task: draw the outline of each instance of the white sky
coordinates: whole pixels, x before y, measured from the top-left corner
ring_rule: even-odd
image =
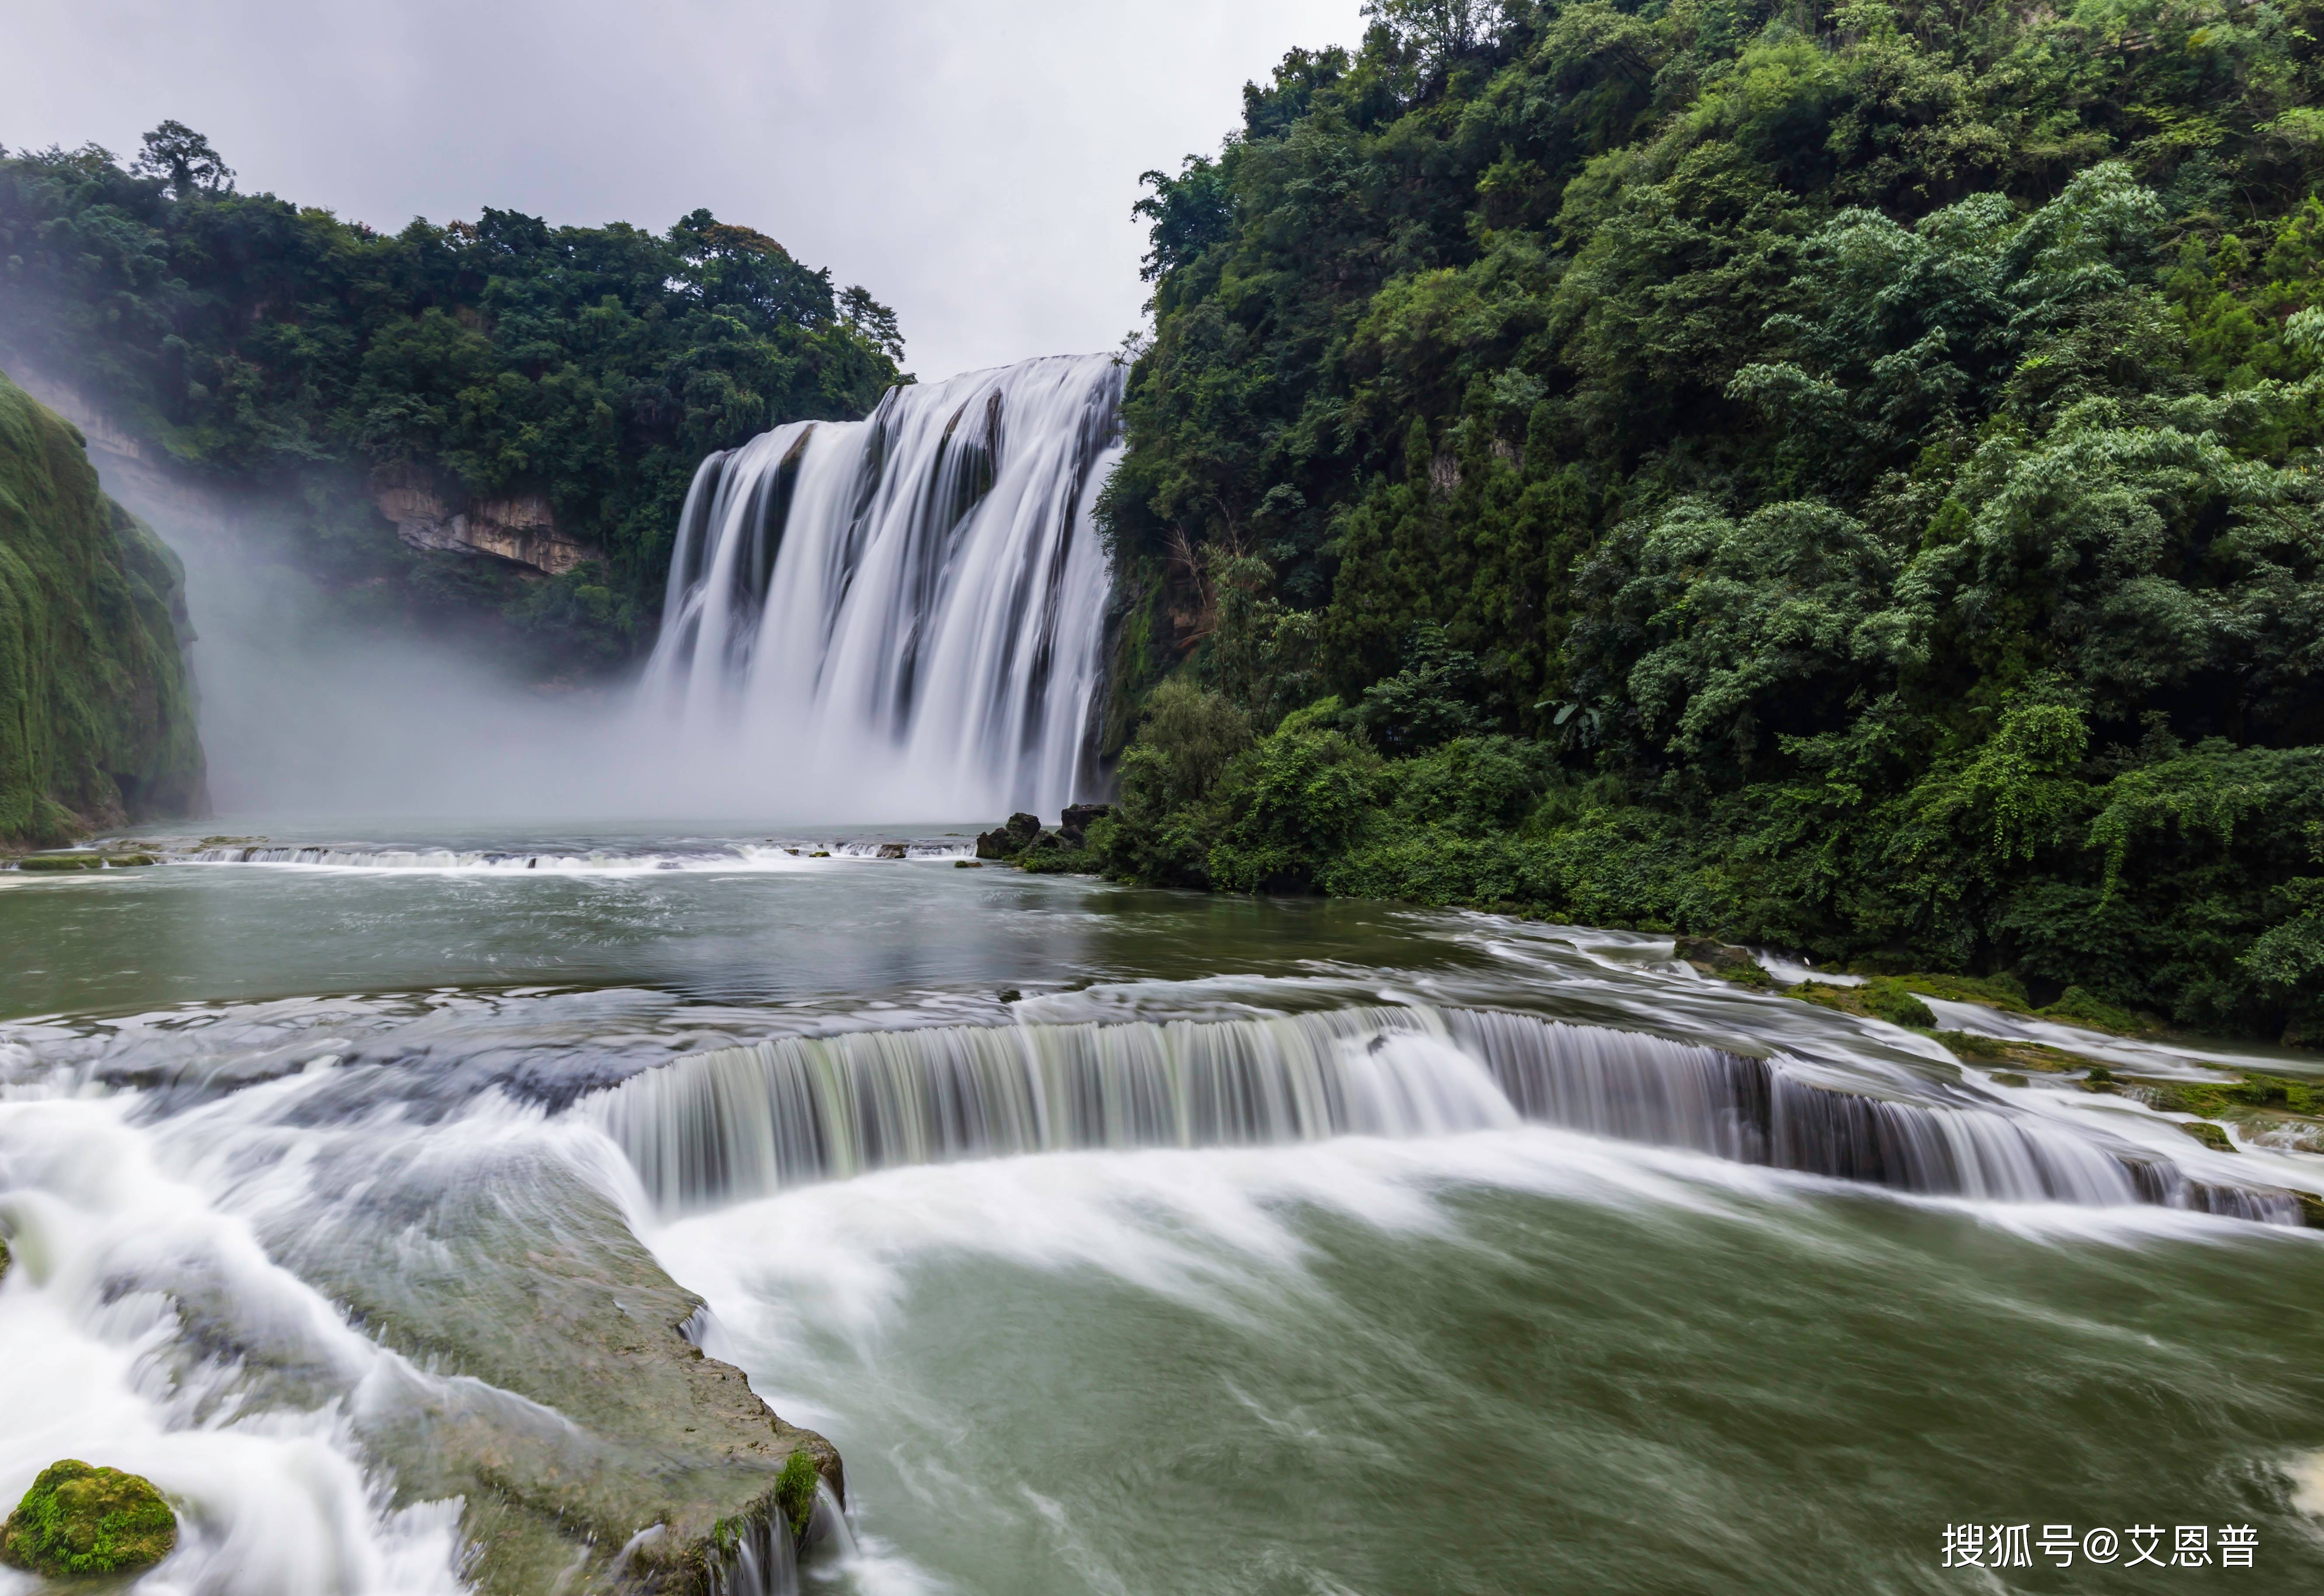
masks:
[[[866,286],[899,313],[910,367],[926,379],[1044,354],[1110,348],[1141,320],[1143,233],[1129,215],[1141,171],[1212,151],[1240,118],[1240,90],[1295,45],[1355,44],[1361,32],[1359,0],[211,0],[197,5],[89,0],[7,0],[0,8],[0,141],[11,148],[95,143],[134,154],[143,131],[172,116],[207,134],[248,191],[267,190],[392,231],[417,214],[441,223],[492,205],[582,225],[624,219],[658,231],[699,205],[775,236],[804,262]]]

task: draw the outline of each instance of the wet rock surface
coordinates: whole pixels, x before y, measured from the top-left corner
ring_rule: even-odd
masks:
[[[828,1440],[775,1416],[736,1369],[705,1355],[687,1335],[705,1305],[668,1278],[606,1197],[561,1172],[527,1169],[520,1179],[458,1191],[382,1193],[385,1210],[408,1219],[403,1268],[337,1277],[327,1267],[311,1270],[371,1335],[427,1368],[481,1383],[427,1408],[374,1420],[365,1439],[393,1470],[400,1500],[465,1499],[463,1534],[480,1549],[472,1575],[480,1592],[615,1591],[690,1592],[715,1590],[736,1539],[788,1521],[783,1470],[799,1453],[837,1496],[844,1494],[841,1459]]]

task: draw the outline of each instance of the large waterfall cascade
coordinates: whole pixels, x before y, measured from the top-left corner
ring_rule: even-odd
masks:
[[[1053,357],[890,392],[867,421],[790,423],[703,462],[686,502],[670,570],[662,632],[645,679],[650,713],[679,729],[679,758],[724,767],[794,803],[882,817],[972,818],[1027,807],[1047,814],[1093,791],[1093,737],[1110,577],[1091,512],[1118,454],[1118,409],[1124,373],[1111,355]]]

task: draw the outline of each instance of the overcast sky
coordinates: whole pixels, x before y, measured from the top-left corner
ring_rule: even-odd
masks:
[[[133,154],[144,130],[172,116],[207,134],[248,191],[267,190],[392,231],[417,214],[445,222],[496,205],[575,224],[627,220],[659,230],[696,206],[771,234],[806,263],[866,286],[899,313],[910,367],[926,379],[1043,354],[1110,348],[1140,322],[1142,233],[1129,215],[1141,171],[1213,150],[1240,116],[1240,88],[1296,45],[1353,44],[1361,34],[1359,0],[688,0],[622,5],[604,0],[208,0],[196,5],[92,0],[8,0],[7,51],[0,57],[0,141],[12,148],[95,142]]]

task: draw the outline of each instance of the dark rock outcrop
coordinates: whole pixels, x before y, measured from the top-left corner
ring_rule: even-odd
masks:
[[[1033,815],[1020,812],[1012,815],[1004,826],[979,835],[977,842],[977,856],[981,859],[1000,860],[1012,858],[1032,844],[1041,827],[1038,818]]]
[[[1084,844],[1088,825],[1111,814],[1111,806],[1107,804],[1068,805],[1063,812],[1057,832],[1071,846],[1081,847]]]

